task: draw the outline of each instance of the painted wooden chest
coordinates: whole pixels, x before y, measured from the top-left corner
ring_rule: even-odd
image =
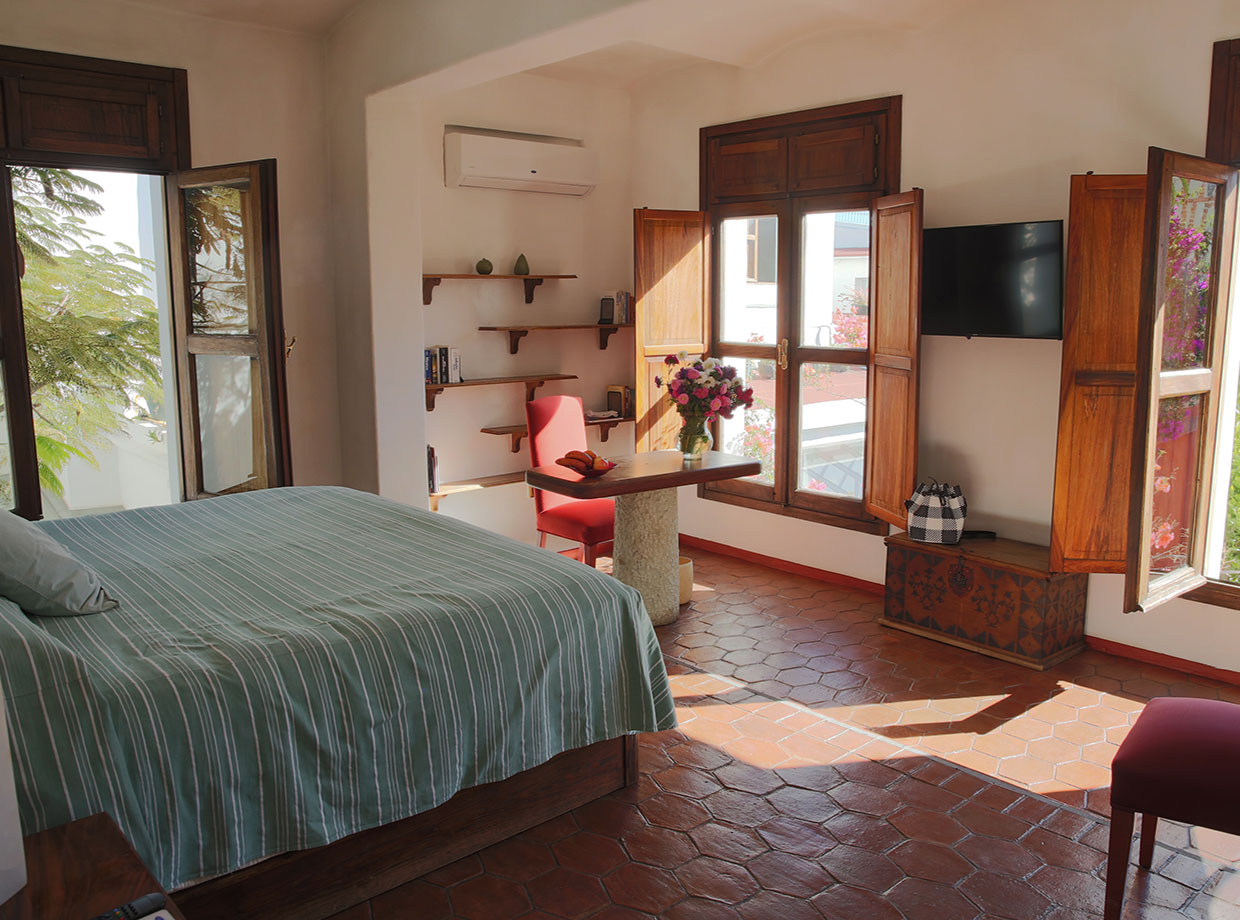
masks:
[[[884,624],[1040,670],[1051,666],[1084,649],[1087,575],[1050,573],[1049,547],[1003,539],[967,539],[954,547],[920,543],[901,533],[887,537],[887,550]]]

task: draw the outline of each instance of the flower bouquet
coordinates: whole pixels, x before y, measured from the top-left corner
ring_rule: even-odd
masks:
[[[750,408],[753,404],[753,390],[745,386],[735,367],[724,365],[714,358],[706,358],[690,361],[686,352],[668,356],[664,360],[670,371],[667,379],[655,378],[655,386],[666,387],[676,409],[683,421],[678,438],[680,448],[687,461],[699,461],[704,453],[712,447],[713,440],[709,426],[716,418],[730,418],[737,409]],[[670,369],[679,366],[674,372]]]

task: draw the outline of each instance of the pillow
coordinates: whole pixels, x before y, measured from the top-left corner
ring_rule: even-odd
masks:
[[[64,547],[32,523],[11,512],[0,512],[0,594],[17,604],[28,613],[52,616],[72,616],[95,613],[117,607],[119,603],[108,595],[97,573],[71,556]]]

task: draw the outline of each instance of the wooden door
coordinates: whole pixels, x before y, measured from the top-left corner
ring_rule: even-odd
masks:
[[[1125,588],[1125,611],[1146,611],[1207,582],[1204,573],[1228,319],[1228,303],[1234,254],[1238,169],[1180,153],[1150,147],[1147,182],[1133,446]]]
[[[635,320],[636,342],[635,397],[637,451],[648,451],[675,447],[680,421],[665,392],[654,385],[654,377],[664,373],[664,358],[683,351],[695,357],[705,352],[709,338],[707,309],[710,272],[710,227],[707,212],[639,209],[634,212]]]
[[[902,529],[908,523],[904,503],[916,486],[917,462],[920,337],[919,333],[923,212],[923,191],[917,189],[877,199],[872,206],[872,313],[870,321],[869,396],[867,407],[867,430],[865,511]]]
[[[1067,271],[1064,310],[1064,336],[1051,544],[1052,571],[1124,573],[1127,556],[1127,525],[1135,390],[1146,179],[1145,175],[1078,175],[1071,178]]]
[[[275,163],[266,161],[182,171],[168,181],[169,226],[173,268],[174,337],[177,353],[185,495],[187,499],[287,485],[292,482],[288,437],[275,198]]]

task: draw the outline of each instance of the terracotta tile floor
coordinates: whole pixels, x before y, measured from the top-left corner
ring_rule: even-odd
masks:
[[[934,920],[1080,920],[1101,915],[1110,757],[1146,699],[1168,694],[1240,699],[1240,689],[1088,651],[1043,674],[878,626],[881,604],[876,597],[710,554],[695,553],[697,591],[678,622],[659,631],[677,699],[680,730],[642,737],[640,782],[371,901],[372,920],[623,918]],[[1240,838],[1163,822],[1153,873],[1130,872],[1125,918],[1240,919]]]

